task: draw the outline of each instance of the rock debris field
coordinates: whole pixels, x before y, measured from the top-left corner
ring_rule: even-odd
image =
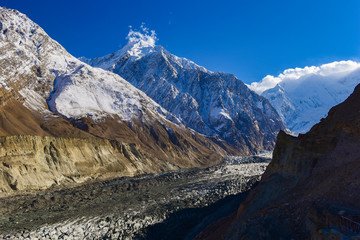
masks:
[[[55,190],[42,193],[4,198],[0,198],[0,239],[170,239],[191,239],[216,219],[227,216],[238,207],[250,188],[259,181],[271,158],[267,155],[260,157],[229,157],[222,164],[204,169],[189,169],[135,178],[124,178],[63,190]]]

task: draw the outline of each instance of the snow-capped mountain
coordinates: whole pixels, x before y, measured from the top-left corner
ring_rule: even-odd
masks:
[[[338,61],[316,67],[314,66],[310,67],[290,69],[286,70],[277,77],[267,76],[259,82],[252,83],[249,87],[256,92],[267,98],[276,109],[288,128],[295,134],[307,132],[315,124],[325,117],[330,108],[344,101],[353,91],[356,85],[360,83],[360,63],[352,61]]]
[[[91,59],[79,58],[83,61],[93,66],[102,68],[116,73],[144,92],[168,111],[172,113],[191,128],[203,134],[213,136],[219,136],[228,143],[249,153],[272,148],[278,131],[285,128],[280,118],[275,110],[267,100],[247,88],[244,83],[231,74],[212,72],[187,59],[178,57],[165,50],[162,46],[156,45],[156,34],[144,28],[138,32],[131,30],[127,37],[128,42],[123,48],[116,52],[102,57]]]
[[[117,142],[115,151],[120,153],[138,173],[161,171],[182,167],[206,166],[219,162],[222,155],[240,153],[222,142],[221,147],[214,142],[218,139],[210,139],[190,129],[185,125],[173,114],[163,108],[144,93],[118,75],[99,68],[93,68],[69,54],[59,43],[49,37],[43,29],[33,22],[25,15],[17,11],[0,7],[0,136],[19,135],[92,138],[97,137]],[[126,164],[119,160],[114,168],[121,172],[127,170]],[[100,152],[108,157],[112,152]],[[90,140],[90,145],[97,140]]]

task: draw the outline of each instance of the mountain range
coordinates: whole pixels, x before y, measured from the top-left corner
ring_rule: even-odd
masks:
[[[278,130],[288,131],[283,121],[294,134],[308,131],[310,127],[326,115],[327,110],[345,99],[359,81],[359,64],[352,61],[335,62],[317,67],[289,69],[277,77],[267,76],[261,81],[248,86],[231,74],[210,71],[185,58],[175,56],[156,43],[157,39],[155,32],[142,27],[141,31],[130,31],[127,37],[128,43],[120,50],[102,57],[92,59],[82,58],[78,59],[69,54],[59,43],[49,37],[44,30],[19,11],[1,8],[0,49],[3,54],[0,57],[0,104],[0,132],[2,136],[22,135],[59,137],[88,139],[93,137],[130,145],[134,156],[142,156],[149,161],[130,175],[185,167],[206,166],[217,163],[226,155],[251,154],[273,149]],[[136,158],[131,161],[138,161],[140,157]]]
[[[197,239],[346,239],[360,232],[359,178],[360,142],[360,64],[353,61],[339,61],[315,67],[288,69],[277,77],[269,76],[248,86],[232,74],[210,71],[185,58],[176,57],[158,44],[155,32],[142,27],[141,31],[130,31],[127,37],[128,43],[118,51],[99,58],[75,58],[25,15],[17,11],[0,7],[0,195],[2,206],[6,206],[11,195],[22,208],[23,199],[30,195],[36,199],[27,205],[31,207],[40,202],[55,211],[62,209],[66,215],[66,204],[73,196],[62,197],[62,190],[84,184],[78,195],[79,204],[100,192],[103,184],[108,186],[95,204],[100,204],[104,195],[111,198],[113,191],[127,198],[125,191],[142,187],[145,205],[148,198],[146,191],[147,180],[152,179],[153,188],[162,191],[154,174],[166,181],[182,178],[189,188],[180,187],[182,192],[198,191],[188,177],[215,165],[216,175],[223,177],[227,167],[238,174],[239,168],[223,161],[229,155],[249,155],[273,150],[273,157],[257,185],[242,196],[239,208],[230,217],[217,219],[221,211],[217,209],[211,219],[201,225],[212,224],[198,235]],[[211,193],[227,187],[231,179],[211,187]],[[2,223],[18,224],[11,216],[0,219]],[[258,157],[250,157],[251,161],[265,169]],[[140,176],[138,186],[126,177]],[[171,190],[169,194],[179,203],[181,197]],[[190,172],[184,172],[182,168],[206,168]],[[127,183],[125,188],[118,188],[117,180]],[[114,198],[108,203],[112,214]],[[58,193],[56,201],[51,195],[53,190]],[[240,163],[250,173],[246,162]],[[171,178],[164,176],[163,172],[170,172]],[[36,195],[44,189],[42,198]],[[105,217],[103,222],[109,222],[111,217]],[[88,192],[87,187],[92,185],[93,190]],[[209,181],[208,176],[200,181]],[[199,201],[195,198],[193,207]]]
[[[285,127],[276,111],[266,99],[249,90],[244,84],[233,75],[220,73],[213,73],[187,60],[172,55],[162,48],[152,44],[153,36],[130,31],[129,42],[125,48],[112,55],[95,61],[107,64],[116,61],[113,71],[125,73],[120,76],[110,71],[92,67],[69,54],[59,43],[49,37],[44,30],[25,15],[15,10],[0,8],[0,15],[0,85],[0,132],[3,137],[3,146],[11,146],[13,151],[3,151],[4,164],[0,166],[1,174],[1,191],[6,192],[17,190],[43,189],[53,185],[76,184],[90,179],[138,175],[191,167],[203,167],[219,163],[225,155],[249,154],[273,149],[277,132]],[[91,164],[88,159],[92,152],[97,152]],[[15,135],[27,135],[27,137],[11,137]]]

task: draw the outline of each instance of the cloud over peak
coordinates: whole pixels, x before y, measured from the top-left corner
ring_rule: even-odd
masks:
[[[148,30],[150,29],[146,27],[144,23],[142,23],[140,27],[140,30],[133,30],[132,26],[129,26],[130,28],[129,32],[126,38],[128,40],[128,44],[136,44],[140,47],[154,47],[158,39],[156,34],[154,30]]]

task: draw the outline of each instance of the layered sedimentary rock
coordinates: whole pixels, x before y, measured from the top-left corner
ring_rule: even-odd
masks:
[[[9,192],[25,190],[39,190],[48,188],[59,184],[69,186],[99,177],[103,178],[127,176],[132,176],[147,173],[158,173],[165,170],[177,169],[177,167],[168,162],[151,159],[142,153],[135,144],[121,144],[116,141],[111,141],[94,137],[84,139],[72,138],[39,137],[37,136],[11,136],[0,138],[0,157],[1,161],[0,172],[0,192]]]

